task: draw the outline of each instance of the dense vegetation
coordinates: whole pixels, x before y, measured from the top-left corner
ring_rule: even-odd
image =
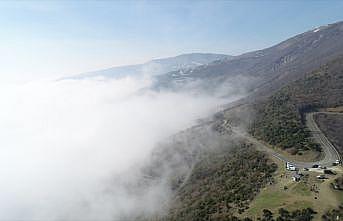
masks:
[[[241,213],[248,208],[249,203],[259,191],[263,187],[267,184],[273,182],[272,174],[277,168],[276,164],[272,163],[264,154],[255,150],[252,146],[244,144],[240,144],[238,148],[233,149],[225,148],[221,148],[220,150],[210,151],[202,155],[194,167],[192,173],[186,183],[179,190],[168,215],[164,220],[173,220],[177,221],[188,220],[224,220],[230,217],[235,213]]]
[[[343,205],[342,205],[337,209],[333,209],[329,211],[322,215],[322,220],[325,221],[335,221],[339,220],[339,221],[343,219]]]
[[[315,120],[319,127],[321,129],[336,148],[343,157],[343,138],[342,134],[343,128],[343,114],[326,114],[320,113],[315,115]]]
[[[309,208],[304,209],[300,210],[295,210],[291,212],[283,208],[280,208],[278,212],[278,216],[274,216],[274,214],[270,211],[268,209],[264,209],[262,217],[257,218],[257,220],[266,221],[309,221],[313,219],[316,213],[313,209]],[[236,217],[231,217],[226,221],[252,221],[252,219],[248,218],[240,219]]]
[[[285,91],[280,91],[271,97],[263,106],[259,111],[260,111],[252,127],[252,131],[253,135],[275,146],[285,149],[292,148],[294,153],[300,150],[305,150],[314,149],[319,150],[319,146],[314,143],[309,139],[310,135],[301,119],[301,114],[294,103],[292,101],[289,94]]]
[[[287,149],[292,148],[294,153],[300,150],[304,150],[313,149],[318,150],[319,147],[310,140],[310,135],[306,129],[304,119],[304,113],[322,107],[333,107],[343,105],[343,58],[340,58],[311,73],[289,85],[284,87],[261,103],[255,103],[254,108],[256,111],[256,117],[254,121],[250,126],[250,130],[253,135],[271,144],[279,147],[283,149]]]

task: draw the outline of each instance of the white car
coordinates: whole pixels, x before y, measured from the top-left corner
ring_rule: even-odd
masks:
[[[319,175],[315,177],[319,178],[317,179],[326,179],[325,175]]]
[[[293,166],[289,166],[288,170],[292,171],[296,171],[296,167],[292,165]]]

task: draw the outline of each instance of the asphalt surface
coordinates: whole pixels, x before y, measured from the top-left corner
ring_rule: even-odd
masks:
[[[265,152],[267,152],[274,157],[282,161],[291,163],[298,168],[311,168],[315,164],[327,167],[330,166],[338,160],[341,160],[338,152],[332,144],[326,137],[322,131],[319,128],[315,122],[313,116],[318,113],[333,114],[343,114],[343,113],[321,112],[314,112],[306,114],[306,125],[310,131],[315,142],[317,142],[321,147],[324,153],[324,158],[318,161],[310,162],[304,162],[291,160],[267,146],[247,133],[237,128],[231,127],[227,121],[223,121],[226,126],[230,126],[232,132],[242,137],[255,145],[259,149]]]

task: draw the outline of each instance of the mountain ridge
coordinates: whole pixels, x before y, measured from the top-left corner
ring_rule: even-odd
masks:
[[[248,92],[264,96],[270,94],[282,86],[300,77],[305,73],[312,71],[338,56],[343,54],[343,22],[338,22],[333,24],[310,30],[290,38],[275,45],[261,50],[245,53],[227,60],[216,61],[208,64],[197,67],[191,70],[183,71],[175,71],[157,77],[156,84],[158,88],[165,88],[175,90],[183,89],[189,83],[200,81],[205,83],[201,86],[206,89],[215,87],[224,82],[230,82],[235,85],[244,83]]]
[[[176,70],[189,69],[215,61],[215,60],[228,59],[232,58],[233,56],[223,54],[207,53],[187,53],[179,55],[176,56],[163,58],[153,59],[142,64],[138,64],[119,66],[88,72],[79,74],[68,78],[77,79],[92,78],[96,77],[113,78],[120,78],[128,76],[137,76],[145,74],[154,75],[164,74],[165,73]]]

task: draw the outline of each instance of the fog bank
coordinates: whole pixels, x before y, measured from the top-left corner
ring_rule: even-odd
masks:
[[[220,105],[231,100],[205,96],[194,96],[187,93],[166,92],[149,90],[151,83],[150,78],[138,79],[128,77],[114,80],[94,79],[51,81],[37,81],[24,84],[4,84],[0,89],[0,177],[0,220],[20,219],[27,220],[71,220],[118,219],[123,214],[129,214],[136,210],[151,210],[160,202],[158,199],[169,194],[161,182],[152,185],[144,195],[137,196],[124,190],[126,183],[109,181],[117,175],[124,175],[128,181],[135,176],[136,171],[129,172],[147,158],[157,143],[162,141],[177,132],[195,124],[197,119],[205,117],[215,112]]]

